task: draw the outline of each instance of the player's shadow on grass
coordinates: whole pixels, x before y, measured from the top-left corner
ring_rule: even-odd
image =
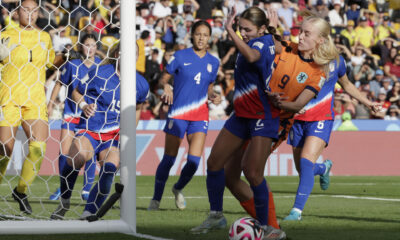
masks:
[[[400,221],[398,220],[391,219],[373,218],[358,217],[344,216],[333,216],[327,215],[323,216],[319,215],[312,215],[308,214],[304,216],[310,216],[320,218],[333,219],[342,220],[346,220],[361,221],[375,223],[379,222],[386,223],[400,223]]]

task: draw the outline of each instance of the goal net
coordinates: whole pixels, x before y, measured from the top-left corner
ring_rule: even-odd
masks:
[[[0,234],[30,234],[116,232],[136,234],[136,206],[135,185],[136,162],[130,157],[135,155],[135,95],[130,90],[136,88],[135,79],[135,45],[135,1],[121,0],[66,1],[62,0],[27,0],[25,1],[1,1],[2,17],[0,21],[1,31],[0,36],[1,40],[0,57],[5,56],[0,63],[1,78],[0,87],[0,179]],[[95,187],[102,170],[98,160],[107,159],[108,153],[103,156],[100,149],[91,142],[78,141],[78,127],[72,131],[65,124],[67,118],[78,126],[87,126],[85,133],[89,130],[88,119],[85,125],[74,115],[80,115],[79,109],[85,106],[75,99],[83,99],[89,103],[94,102],[102,116],[110,118],[112,110],[120,125],[119,139],[120,165],[111,188],[110,195],[115,191],[114,182],[121,182],[125,187],[120,201],[99,221],[91,222],[79,220],[88,202],[88,193]],[[89,143],[94,150],[95,161],[91,163],[94,168],[95,175],[88,176],[83,172],[90,167],[82,167],[73,189],[66,180],[68,190],[72,190],[69,209],[62,221],[49,218],[60,203],[59,197],[55,194],[60,187],[59,161],[61,156],[67,162],[77,156],[69,156],[73,144],[65,144],[69,141],[77,141],[78,153],[84,155],[79,148]],[[101,95],[107,92],[106,86],[111,78],[102,78],[105,84],[101,92],[89,93],[87,79],[90,74],[82,74],[81,72],[97,71],[110,57],[110,49],[120,42],[120,81],[118,89],[121,105],[116,101],[109,103],[101,102]],[[97,132],[106,133],[111,126],[106,118]],[[73,91],[85,85],[87,91],[78,91],[83,98],[73,98]],[[78,79],[76,84],[65,82],[67,72],[71,74],[70,79]],[[87,39],[95,37],[94,46],[82,41]],[[66,106],[68,101],[74,103],[75,109]],[[96,49],[94,56],[90,62],[90,51]],[[74,133],[65,137],[64,129]],[[4,45],[8,52],[4,55]],[[115,86],[113,96],[117,95]],[[24,204],[29,203],[30,209]]]

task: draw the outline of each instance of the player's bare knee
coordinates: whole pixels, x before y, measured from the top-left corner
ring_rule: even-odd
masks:
[[[259,185],[262,181],[263,180],[263,176],[262,172],[260,175],[260,171],[254,168],[248,167],[244,167],[243,172],[246,178],[250,184],[250,185],[255,186]]]
[[[85,160],[84,156],[81,154],[76,154],[78,155],[71,157],[70,155],[67,159],[67,163],[68,165],[73,167],[74,169],[78,169],[82,168],[86,161]]]

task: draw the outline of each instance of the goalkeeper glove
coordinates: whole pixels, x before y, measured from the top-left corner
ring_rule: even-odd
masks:
[[[9,37],[5,38],[2,38],[0,42],[0,61],[2,61],[9,56],[11,51],[18,45],[14,44],[13,44],[9,47],[8,47],[10,39]]]

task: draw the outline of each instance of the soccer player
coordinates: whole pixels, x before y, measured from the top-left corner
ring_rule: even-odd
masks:
[[[329,69],[329,62],[339,57],[330,37],[330,27],[329,23],[320,18],[308,15],[302,23],[300,35],[299,44],[290,43],[292,50],[291,52],[281,51],[283,52],[274,59],[277,63],[275,71],[270,82],[271,91],[277,93],[276,95],[269,93],[277,106],[286,111],[281,111],[281,125],[279,138],[277,142],[273,145],[272,149],[276,149],[281,142],[285,140],[292,123],[293,112],[297,112],[309,102],[314,97],[320,88],[325,82],[325,76],[330,76]],[[231,177],[227,179],[227,185],[233,194],[249,214],[254,217],[255,213],[254,198],[248,185],[240,179],[240,174],[237,170],[241,162],[236,158],[226,166],[225,170]],[[296,67],[291,68],[287,68],[288,65]],[[325,70],[323,73],[320,68]],[[298,92],[303,89],[301,93]],[[295,100],[294,102],[288,102]]]
[[[265,34],[267,28],[270,33],[276,32],[275,28],[269,26],[269,20],[273,21],[272,26],[277,22],[277,14],[273,11],[269,11],[270,20],[267,19],[264,11],[256,7],[252,7],[245,10],[240,16],[238,24],[242,40],[232,27],[236,12],[234,7],[227,20],[226,29],[239,51],[234,74],[235,75],[234,111],[220,132],[212,148],[211,153],[207,161],[207,188],[211,210],[207,219],[200,226],[190,229],[193,234],[207,233],[210,229],[225,228],[227,223],[222,213],[225,182],[224,165],[241,150],[244,142],[251,140],[241,160],[244,174],[251,186],[250,190],[256,203],[257,218],[261,224],[266,237],[274,235],[284,238],[286,233],[267,224],[268,211],[268,190],[266,181],[263,176],[265,164],[270,152],[271,140],[278,138],[279,118],[279,111],[272,106],[264,92],[267,88],[266,84],[271,77],[275,55],[275,43],[271,34]],[[274,35],[275,39],[280,40],[280,35]],[[282,45],[277,44],[279,53]],[[286,42],[282,42],[283,46],[287,46]]]
[[[158,210],[168,176],[171,168],[175,162],[179,147],[186,132],[189,146],[187,161],[181,172],[178,182],[173,186],[172,191],[175,196],[176,208],[183,209],[187,206],[183,195],[181,191],[189,182],[197,170],[203,150],[207,132],[209,116],[208,99],[215,104],[219,104],[221,100],[220,96],[213,93],[213,83],[216,79],[219,66],[219,60],[207,52],[208,42],[211,35],[211,26],[205,21],[200,20],[193,24],[191,32],[193,47],[177,51],[171,59],[166,67],[167,71],[162,77],[161,81],[165,84],[164,89],[163,100],[172,106],[169,107],[168,118],[164,130],[166,134],[164,155],[156,171],[154,194],[149,206],[147,210]],[[171,87],[167,84],[172,76],[174,76],[173,93]]]
[[[10,28],[5,31],[1,32],[2,43],[0,47],[0,60],[3,65],[1,72],[0,93],[0,104],[1,108],[0,117],[0,140],[1,144],[0,153],[0,182],[6,171],[9,160],[10,161],[15,141],[15,137],[19,126],[21,125],[29,141],[29,152],[23,164],[19,181],[17,186],[13,191],[12,196],[19,204],[20,210],[28,214],[32,214],[32,209],[28,201],[28,196],[26,193],[39,171],[46,149],[46,141],[49,135],[49,129],[44,85],[46,78],[46,67],[52,67],[55,56],[50,36],[47,32],[41,31],[36,27],[36,21],[38,17],[39,8],[37,3],[32,0],[22,1],[17,11],[19,16],[19,27]]]
[[[77,86],[72,93],[72,97],[82,111],[79,124],[76,127],[76,134],[69,152],[67,159],[67,163],[63,168],[61,180],[61,189],[60,204],[51,216],[51,219],[62,219],[69,209],[70,203],[70,198],[80,169],[86,162],[91,160],[96,155],[101,167],[98,183],[91,189],[82,218],[95,213],[107,197],[109,193],[116,172],[119,166],[119,129],[120,107],[119,51],[119,44],[110,51],[108,59],[97,68],[89,72],[87,76],[81,79]]]
[[[95,55],[97,49],[96,38],[93,34],[87,34],[79,40],[81,44],[80,49],[81,59],[74,59],[65,63],[61,69],[61,76],[60,81],[58,81],[53,89],[50,100],[48,104],[48,111],[51,115],[54,103],[62,85],[66,86],[68,92],[64,107],[64,116],[60,138],[61,140],[61,146],[59,160],[59,171],[61,176],[63,167],[66,163],[67,155],[75,135],[75,126],[79,123],[81,112],[82,112],[72,100],[72,93],[81,79],[86,76],[89,71],[95,69],[102,60]],[[83,200],[87,200],[91,188],[95,177],[96,165],[95,158],[90,161],[86,162],[83,187],[81,196]],[[59,188],[48,198],[51,200],[58,200],[61,193]]]
[[[331,160],[327,160],[323,163],[316,163],[323,150],[328,144],[333,125],[334,118],[333,105],[335,84],[338,82],[348,94],[367,106],[372,112],[379,112],[380,105],[372,102],[362,95],[358,90],[348,79],[346,73],[346,65],[344,59],[340,56],[339,62],[333,60],[329,65],[329,80],[326,82],[316,98],[312,99],[295,118],[294,123],[289,133],[288,144],[292,145],[295,164],[296,168],[299,173],[300,181],[298,188],[294,205],[288,216],[283,220],[301,220],[301,215],[307,200],[314,186],[314,175],[320,175],[320,186],[322,190],[328,189],[330,183],[329,174],[332,164]]]

